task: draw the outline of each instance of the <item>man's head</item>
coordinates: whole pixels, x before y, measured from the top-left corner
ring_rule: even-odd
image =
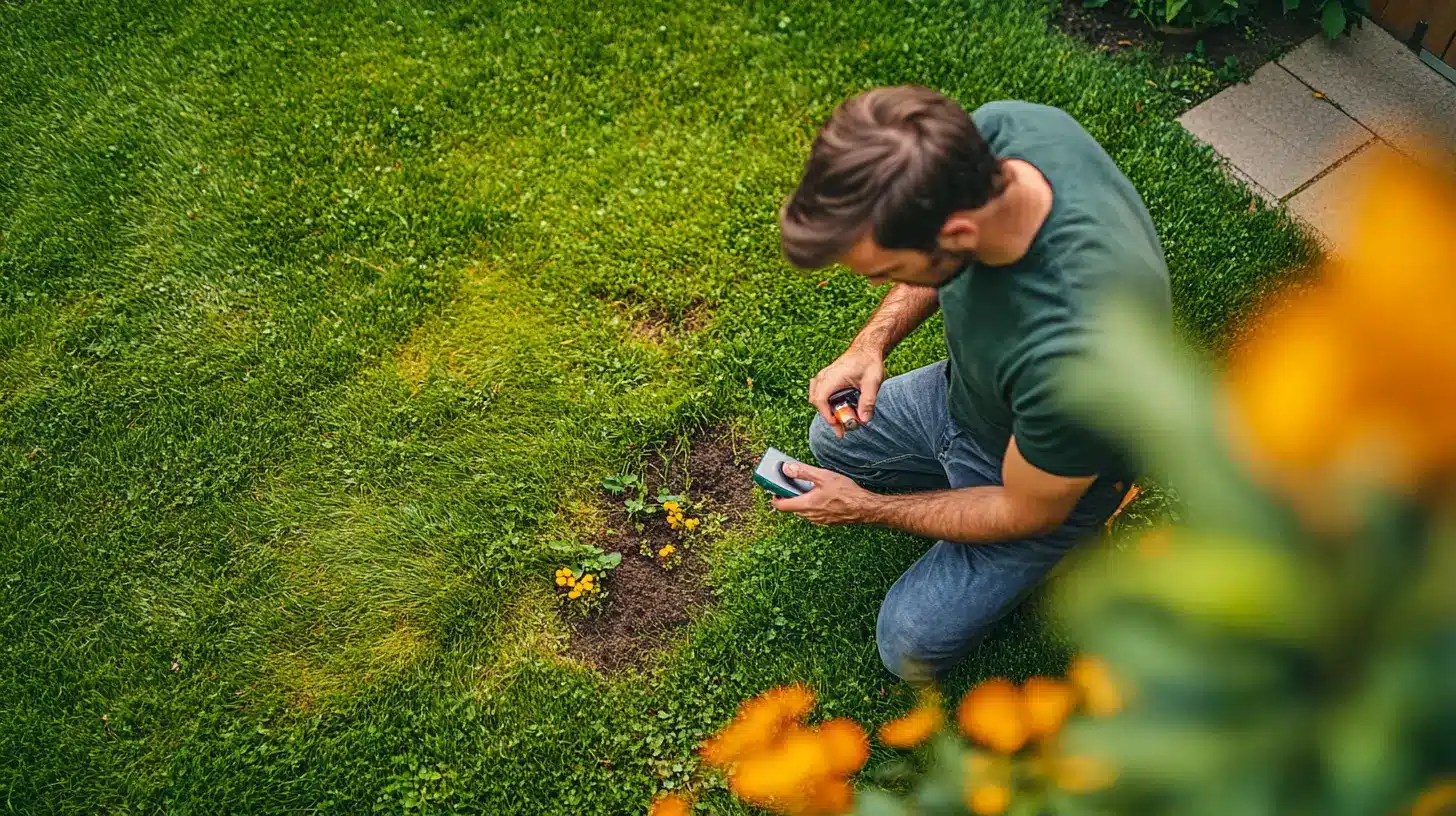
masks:
[[[892,281],[932,285],[945,281],[974,252],[981,237],[975,212],[999,193],[1003,182],[1000,165],[964,109],[955,102],[928,88],[905,86],[871,90],[841,104],[814,141],[801,182],[780,213],[781,243],[789,261],[800,268],[818,268],[838,261],[877,283]]]

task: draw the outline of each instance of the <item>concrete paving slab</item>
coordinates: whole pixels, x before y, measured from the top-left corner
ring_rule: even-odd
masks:
[[[1270,206],[1278,207],[1279,199],[1260,184],[1231,164],[1225,163],[1224,167],[1230,176],[1246,185],[1248,189]]]
[[[1382,141],[1376,140],[1288,200],[1286,204],[1290,213],[1315,229],[1327,250],[1337,254],[1348,252],[1360,195],[1373,172],[1386,160],[1412,161]]]
[[[1230,87],[1179,117],[1182,124],[1275,198],[1282,198],[1370,140],[1373,134],[1329,103],[1315,97],[1309,88],[1280,66],[1270,62],[1256,71],[1249,83]]]
[[[1279,64],[1308,85],[1324,93],[1354,119],[1405,154],[1456,173],[1456,87],[1437,74],[1387,32],[1368,21],[1349,36],[1331,42],[1318,34],[1279,60]]]

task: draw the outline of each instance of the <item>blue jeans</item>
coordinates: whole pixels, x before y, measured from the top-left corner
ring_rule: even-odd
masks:
[[[888,670],[908,680],[923,681],[942,675],[975,648],[993,625],[1030,593],[1067,552],[1096,533],[1118,505],[1122,492],[1107,480],[1099,480],[1085,494],[1063,525],[1051,533],[1021,540],[984,544],[938,541],[894,583],[880,607],[876,634],[879,653]],[[945,361],[888,379],[881,386],[872,422],[838,439],[827,422],[817,415],[810,432],[810,445],[820,465],[849,476],[868,489],[891,492],[1001,485],[1001,452],[985,452],[949,415]]]

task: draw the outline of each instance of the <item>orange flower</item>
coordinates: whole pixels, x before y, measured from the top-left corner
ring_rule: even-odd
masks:
[[[867,735],[858,723],[848,718],[835,718],[823,723],[817,730],[826,751],[832,772],[841,775],[850,775],[858,772],[869,759],[869,747]]]
[[[752,804],[794,814],[839,813],[849,806],[853,793],[845,777],[858,771],[868,757],[867,739],[858,725],[849,720],[836,719],[812,730],[797,723],[789,726],[775,746],[742,759],[730,775],[730,787],[737,796]]]
[[[728,770],[730,788],[740,799],[755,805],[797,815],[842,813],[852,807],[853,791],[847,778],[860,770],[869,757],[868,739],[862,728],[852,720],[837,717],[811,729],[800,722],[813,706],[814,695],[801,685],[772,690],[743,704],[735,720],[701,749],[706,763]]]
[[[1032,677],[1023,685],[1022,690],[1028,727],[1033,738],[1045,739],[1059,732],[1066,718],[1076,704],[1076,691],[1065,682],[1043,677]]]
[[[1450,317],[1456,313],[1456,276],[1446,229],[1456,218],[1456,189],[1404,160],[1376,168],[1351,233],[1350,253],[1326,263],[1321,281],[1272,311],[1233,359],[1228,379],[1235,413],[1255,460],[1294,484],[1371,471],[1395,484],[1415,488],[1456,471],[1456,361],[1456,332],[1451,332]]]
[[[1124,704],[1123,697],[1105,662],[1099,658],[1090,656],[1080,656],[1073,663],[1068,672],[1068,677],[1081,692],[1087,711],[1094,716],[1103,717],[1113,716],[1121,711]]]
[[[1116,781],[1116,771],[1105,762],[1097,758],[1085,756],[1066,756],[1054,759],[1051,764],[1051,776],[1057,786],[1071,793],[1089,793],[1109,787]]]
[[[995,816],[1005,811],[1010,802],[1010,790],[1006,786],[998,784],[985,784],[968,788],[965,798],[965,804],[972,812],[981,816]]]
[[[688,816],[690,809],[690,804],[687,799],[675,794],[667,794],[655,800],[651,805],[648,816]]]
[[[928,700],[918,705],[904,716],[886,723],[879,730],[878,735],[881,742],[890,747],[905,749],[913,748],[923,743],[943,725],[944,715],[938,700]]]
[[[1412,806],[1410,816],[1450,816],[1456,812],[1456,781],[1447,781],[1437,784],[1422,794]]]
[[[813,693],[804,686],[795,685],[773,689],[756,698],[743,702],[733,722],[702,747],[701,752],[708,764],[724,768],[746,754],[766,748],[776,740],[787,726],[812,710],[815,700]]]
[[[961,729],[968,737],[999,752],[1008,754],[1015,753],[1026,743],[1031,734],[1024,703],[1017,687],[1004,678],[995,678],[981,682],[962,699],[957,715]]]

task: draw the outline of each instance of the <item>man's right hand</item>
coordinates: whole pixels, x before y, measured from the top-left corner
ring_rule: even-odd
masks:
[[[858,420],[863,424],[871,420],[879,388],[885,376],[884,355],[869,349],[853,346],[809,381],[809,400],[835,431],[837,437],[843,438],[845,431],[829,407],[829,397],[837,390],[848,387],[858,388],[860,394],[857,411]]]

